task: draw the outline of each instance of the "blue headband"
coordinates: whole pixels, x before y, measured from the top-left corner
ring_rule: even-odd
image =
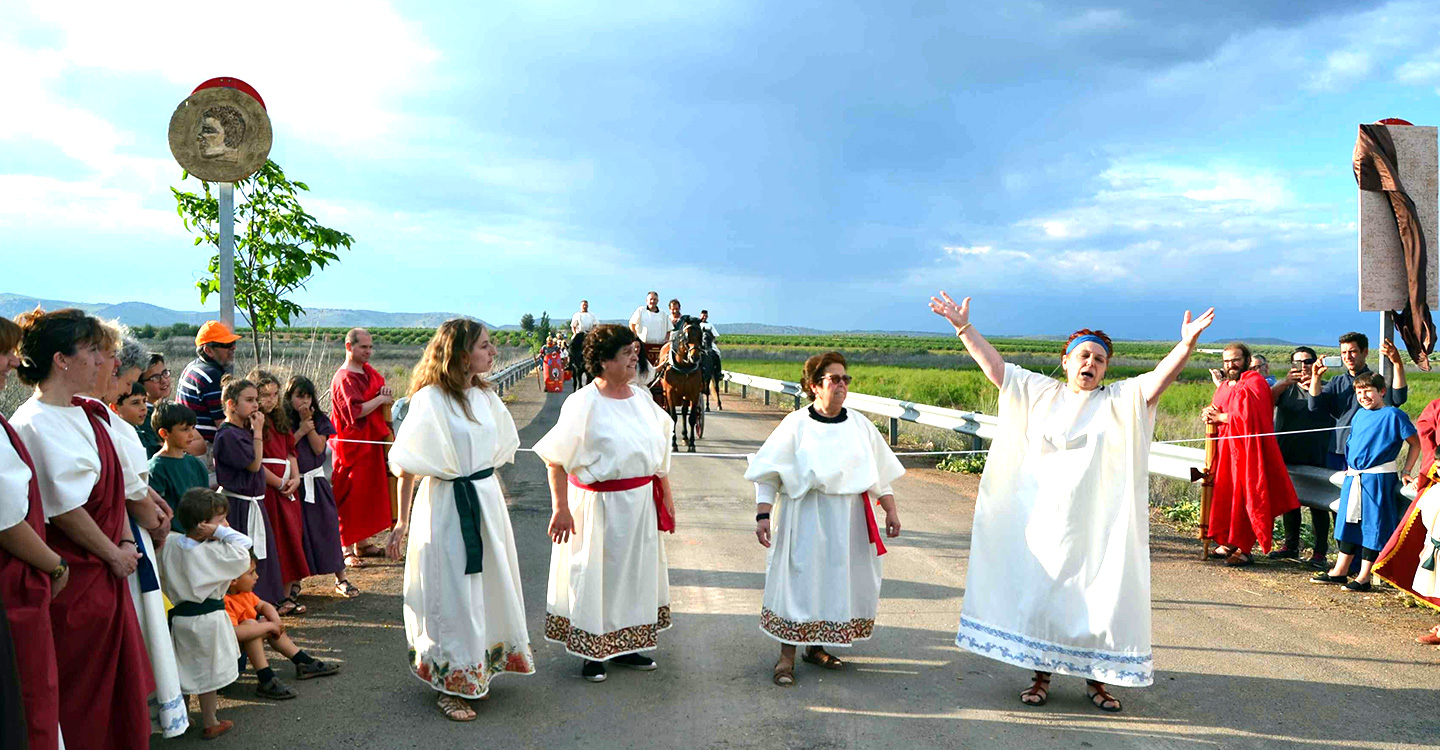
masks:
[[[1084,342],[1093,342],[1099,344],[1108,354],[1110,350],[1105,341],[1099,337],[1092,334],[1087,334],[1078,337],[1069,343],[1065,351],[1066,355],[1072,353],[1074,349]]]

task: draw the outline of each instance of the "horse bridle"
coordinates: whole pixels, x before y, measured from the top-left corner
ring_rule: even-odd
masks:
[[[681,327],[683,345],[691,355],[693,361],[687,366],[682,366],[677,358],[677,347],[671,347],[669,359],[669,366],[672,371],[682,375],[689,375],[699,370],[703,363],[703,357],[694,356],[695,352],[699,350],[699,346],[690,342],[689,329],[700,330],[698,324],[693,322]]]

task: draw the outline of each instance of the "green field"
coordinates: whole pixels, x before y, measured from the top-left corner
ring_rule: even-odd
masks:
[[[801,349],[821,351],[831,349],[847,352],[868,351],[899,353],[927,353],[964,352],[964,345],[955,336],[937,336],[933,337],[863,334],[786,335],[723,334],[721,338],[724,346],[780,350],[794,350]],[[1012,338],[988,339],[1001,354],[1060,354],[1065,342],[1055,339]],[[1115,341],[1115,356],[1124,359],[1132,358],[1158,360],[1174,347],[1174,341]],[[1258,353],[1264,354],[1271,360],[1287,358],[1294,347],[1264,345],[1251,347]],[[1337,354],[1339,348],[1319,347],[1321,354]],[[1206,343],[1201,348],[1220,349],[1224,343]],[[1219,359],[1218,355],[1202,355],[1201,359]]]

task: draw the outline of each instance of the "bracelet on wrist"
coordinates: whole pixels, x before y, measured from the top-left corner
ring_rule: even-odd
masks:
[[[971,324],[970,325],[969,321],[956,330],[957,337],[961,337],[965,331],[971,327]]]
[[[772,515],[768,512],[762,512],[756,514],[756,521],[758,522],[762,520],[768,520]]]
[[[117,546],[122,545],[128,543],[134,546],[138,546],[133,539],[121,539]]]

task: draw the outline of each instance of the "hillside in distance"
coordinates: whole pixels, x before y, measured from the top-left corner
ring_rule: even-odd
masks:
[[[0,316],[11,318],[40,306],[47,310],[74,307],[105,319],[113,319],[132,327],[151,325],[161,327],[179,323],[198,325],[215,317],[214,311],[178,311],[142,302],[102,303],[85,303],[43,299],[8,293],[0,293]],[[305,313],[290,325],[294,328],[324,327],[435,328],[446,320],[460,317],[473,317],[447,312],[395,313],[367,310],[307,308]],[[237,317],[243,327],[243,317],[237,309]]]

